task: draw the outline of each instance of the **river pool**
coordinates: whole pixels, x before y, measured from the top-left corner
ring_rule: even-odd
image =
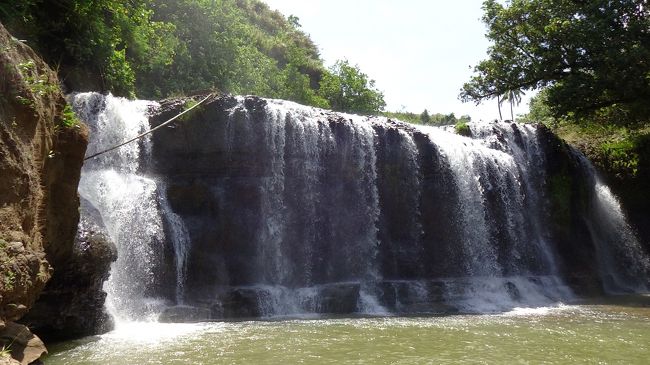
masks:
[[[539,308],[519,308],[503,314],[457,315],[426,317],[291,319],[267,321],[223,322],[187,324],[138,323],[120,323],[116,330],[107,334],[49,346],[51,355],[44,362],[49,365],[64,364],[317,364],[429,364],[452,363],[607,363],[650,364],[650,307],[647,302],[639,305],[602,304],[598,305],[563,305]]]

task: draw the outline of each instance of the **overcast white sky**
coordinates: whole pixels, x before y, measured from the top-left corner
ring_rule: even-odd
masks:
[[[384,92],[388,110],[393,111],[403,109],[419,113],[426,108],[431,112],[469,114],[475,120],[491,120],[499,117],[495,99],[477,106],[472,103],[461,103],[457,98],[463,83],[469,80],[473,66],[486,57],[488,42],[484,36],[486,27],[480,22],[482,0],[263,0],[273,9],[278,10],[286,16],[293,15],[298,16],[303,29],[319,47],[326,65],[330,66],[338,59],[346,58],[353,64],[358,64],[363,72],[376,81],[376,86]],[[515,109],[515,114],[527,112],[528,94],[520,106]],[[509,106],[503,105],[503,117],[509,119]]]

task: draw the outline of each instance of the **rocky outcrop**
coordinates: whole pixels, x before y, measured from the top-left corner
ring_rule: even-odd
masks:
[[[623,204],[629,220],[631,224],[637,231],[648,252],[650,252],[650,210],[647,208],[650,207],[650,184],[650,133],[646,133],[644,136],[638,137],[636,153],[638,156],[638,162],[636,166],[636,174],[624,174],[616,173],[610,164],[602,163],[602,157],[596,159],[596,164],[608,182]],[[585,153],[589,152],[580,145],[575,146]],[[597,152],[602,153],[602,149]],[[591,158],[593,155],[587,155]]]
[[[646,132],[632,137],[628,136],[628,142],[634,145],[633,151],[625,151],[620,155],[612,156],[604,146],[613,141],[618,143],[622,137],[615,131],[611,134],[591,130],[585,131],[569,126],[562,126],[552,131],[545,130],[550,142],[563,148],[556,149],[568,152],[571,147],[577,149],[592,162],[600,177],[607,183],[616,199],[620,201],[627,222],[638,238],[646,253],[650,253],[650,213],[648,209],[650,205],[650,140]],[[556,192],[565,197],[564,201],[571,204],[573,214],[569,215],[568,204],[559,205],[559,214],[554,216],[555,223],[565,218],[588,214],[590,207],[584,184],[584,174],[580,174],[580,167],[575,166],[577,162],[573,158],[573,166],[567,162],[572,160],[565,153],[554,158],[555,178],[552,182]],[[573,275],[574,281],[585,283],[585,268],[591,267],[596,258],[593,254],[593,246],[584,244],[589,233],[584,224],[568,224],[565,219],[565,223],[553,228],[565,228],[558,231],[564,239],[564,252],[578,260],[575,271],[582,271],[582,275]],[[574,227],[569,238],[567,227]],[[596,285],[593,281],[590,285],[582,285],[583,288]],[[580,232],[574,228],[582,227]],[[572,248],[575,252],[566,252]]]
[[[1,252],[0,265],[2,276],[0,283],[0,318],[11,320],[19,319],[32,304],[51,275],[51,267],[46,260],[44,250],[48,233],[46,218],[48,210],[47,172],[50,158],[57,158],[55,125],[62,114],[65,103],[58,89],[56,76],[36,56],[30,49],[10,36],[4,29],[0,27],[0,42],[3,48],[0,57],[2,99],[0,103],[0,206],[0,242]]]
[[[553,131],[590,159],[616,195],[621,200],[629,221],[638,233],[641,243],[645,245],[646,250],[650,253],[650,212],[647,208],[650,204],[650,150],[650,134],[648,126],[632,126],[623,133],[615,129],[611,131],[599,130],[592,126],[585,130],[570,126],[560,126]],[[608,147],[612,145],[624,147],[620,149]]]
[[[117,252],[104,227],[99,213],[86,199],[81,199],[81,219],[71,252],[55,264],[54,274],[32,309],[21,321],[30,324],[33,331],[37,333],[46,341],[63,340],[106,332],[113,327],[112,318],[107,313],[104,307],[106,295],[102,288],[104,282],[108,277],[111,263],[117,258]]]
[[[77,190],[83,158],[88,141],[87,128],[75,120],[60,90],[57,75],[27,46],[13,37],[0,24],[0,259],[0,319],[7,322],[7,329],[19,325],[10,323],[23,317],[32,307],[52,275],[56,277],[73,255],[75,249],[73,244],[79,219],[79,202]],[[28,355],[21,354],[17,345],[11,348],[13,357],[24,362]],[[22,327],[21,336],[30,332],[26,327]],[[52,316],[60,316],[58,312],[52,312]],[[3,337],[4,344],[12,344]],[[53,298],[54,303],[62,298]],[[34,322],[25,322],[31,326]]]
[[[583,295],[602,295],[602,284],[600,280],[598,260],[596,254],[596,248],[585,218],[588,214],[590,194],[587,184],[589,177],[585,175],[584,167],[580,163],[579,157],[565,142],[560,139],[547,128],[540,124],[539,129],[542,142],[545,147],[545,158],[547,162],[547,194],[549,202],[549,217],[547,221],[549,234],[558,253],[565,259],[560,262],[560,269],[568,282],[576,293]]]
[[[43,355],[47,353],[47,351],[44,344],[38,337],[31,333],[30,329],[23,325],[11,322],[6,323],[0,323],[0,341],[11,345],[7,347],[11,352],[15,364],[16,363],[25,365],[35,363]],[[2,360],[0,357],[0,364],[2,364]]]

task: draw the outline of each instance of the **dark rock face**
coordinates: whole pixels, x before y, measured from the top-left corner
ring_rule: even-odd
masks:
[[[530,303],[530,291],[552,300],[570,297],[571,290],[578,295],[598,295],[615,288],[629,277],[637,289],[649,284],[647,255],[616,216],[606,216],[608,211],[621,212],[586,159],[541,126],[521,126],[513,124],[470,125],[472,140],[436,129],[418,128],[389,120],[345,115],[252,97],[217,97],[207,103],[188,119],[153,134],[151,157],[143,172],[166,182],[165,196],[186,227],[189,239],[187,262],[183,297],[170,298],[188,305],[210,309],[212,318],[243,318],[296,313],[345,313],[384,310],[400,312],[445,312],[468,309],[462,306],[478,297],[499,292],[507,306]],[[153,127],[182,111],[184,100],[164,101],[150,120]],[[607,221],[619,222],[603,230]],[[615,236],[628,243],[617,244]]]
[[[562,263],[561,269],[575,290],[580,292],[587,288],[601,287],[596,254],[596,248],[584,218],[586,214],[588,197],[587,187],[585,183],[587,177],[582,170],[576,155],[572,155],[567,145],[560,140],[547,129],[542,127],[543,135],[547,149],[549,195],[551,215],[549,222],[549,226],[556,248],[562,257],[571,258]]]
[[[631,224],[638,233],[641,241],[645,246],[646,250],[650,253],[650,213],[647,208],[650,204],[650,163],[650,137],[646,136],[639,143],[639,159],[637,167],[637,175],[620,177],[606,171],[605,172],[607,180],[615,192],[620,198],[623,204],[629,220]]]
[[[610,151],[602,147],[605,140],[610,139],[605,136],[596,137],[592,136],[573,135],[567,136],[572,146],[579,150],[592,161],[604,179],[621,202],[627,218],[630,224],[637,233],[641,244],[645,246],[646,251],[650,251],[650,214],[647,208],[650,204],[650,161],[650,135],[641,133],[634,138],[635,147],[633,151],[628,151],[630,160],[620,159],[610,155]]]
[[[231,118],[227,110],[237,105],[235,98],[219,98],[197,113],[191,120],[153,135],[153,144],[151,174],[166,177],[167,195],[173,210],[183,218],[192,241],[186,289],[187,300],[204,300],[222,286],[247,286],[263,283],[300,287],[352,280],[368,274],[365,265],[358,265],[353,258],[357,253],[353,243],[361,242],[375,231],[371,209],[376,209],[377,194],[367,189],[375,181],[363,180],[374,167],[374,160],[363,149],[372,148],[364,133],[354,131],[355,125],[339,116],[322,113],[320,125],[312,125],[314,134],[308,135],[304,129],[276,129],[266,113],[266,101],[256,98],[243,100],[246,110],[236,111]],[[272,241],[283,246],[284,257],[276,258],[272,252],[260,253],[260,241]],[[152,120],[153,126],[178,112],[177,102],[162,105],[162,112]],[[226,302],[241,301],[240,292],[226,294]],[[270,226],[274,220],[285,226],[275,233]],[[281,183],[272,177],[280,169],[284,170]],[[273,134],[279,140],[268,142],[265,132]],[[335,201],[343,205],[317,204],[317,201]],[[339,153],[331,147],[335,143],[347,152]],[[308,183],[306,175],[313,173],[313,184]],[[341,242],[340,250],[335,250],[332,242]],[[351,213],[342,218],[339,208]],[[277,158],[277,149],[285,156]],[[284,211],[278,204],[287,205]]]
[[[106,294],[102,288],[104,282],[108,277],[111,263],[116,260],[116,248],[109,238],[98,211],[87,200],[81,199],[81,218],[73,249],[64,261],[59,263],[52,278],[32,309],[23,321],[30,324],[35,332],[47,341],[71,339],[106,332],[112,328],[112,320],[105,310],[104,305]]]
[[[455,226],[457,217],[456,204],[458,193],[448,164],[440,156],[437,148],[428,137],[418,131],[414,131],[412,145],[405,144],[403,133],[398,127],[404,128],[404,125],[396,124],[394,128],[375,128],[379,141],[377,145],[378,153],[377,162],[378,170],[377,183],[381,208],[378,237],[380,244],[380,256],[384,259],[382,263],[384,280],[429,278],[460,275],[460,262],[454,259],[454,250],[458,249],[459,232]]]

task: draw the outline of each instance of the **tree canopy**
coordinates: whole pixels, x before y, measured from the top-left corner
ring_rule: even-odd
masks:
[[[504,6],[495,0],[486,0],[483,5],[484,12],[483,21],[487,26],[487,38],[493,43],[488,51],[488,58],[480,62],[474,69],[475,75],[462,88],[460,98],[465,101],[479,101],[510,94],[514,91],[546,88],[544,99],[548,104],[550,113],[555,117],[570,117],[578,120],[586,117],[626,123],[646,122],[650,119],[650,8],[645,0],[593,1],[555,0],[509,0]]]
[[[453,112],[448,114],[438,113],[429,114],[428,110],[426,109],[420,114],[405,111],[391,112],[383,112],[382,115],[388,118],[394,118],[408,123],[425,125],[436,126],[442,126],[455,125],[459,123],[467,123],[471,122],[471,117],[468,115],[463,115],[457,118]]]
[[[239,94],[255,94],[260,96],[293,100],[304,104],[352,112],[377,113],[383,108],[383,96],[359,69],[341,61],[329,69],[324,66],[317,47],[301,29],[299,19],[294,16],[286,17],[257,0],[85,0],[26,0],[0,3],[0,19],[8,29],[38,51],[50,65],[59,70],[60,77],[69,90],[86,90],[109,91],[122,96],[149,98],[160,98],[210,89]],[[345,90],[343,99],[333,91],[336,84]]]
[[[340,111],[347,111],[365,114],[371,114],[383,110],[386,104],[382,93],[375,88],[375,81],[368,78],[368,76],[361,71],[358,66],[351,66],[347,60],[337,61],[334,66],[330,68],[330,72],[325,74],[321,83],[320,90],[321,95],[329,101],[332,109]]]

